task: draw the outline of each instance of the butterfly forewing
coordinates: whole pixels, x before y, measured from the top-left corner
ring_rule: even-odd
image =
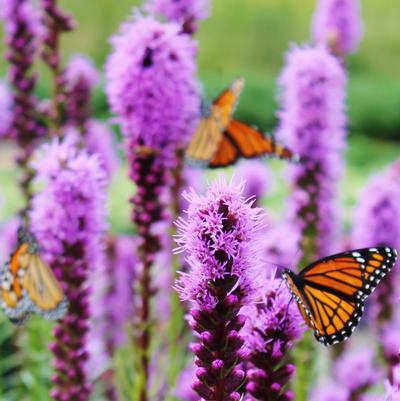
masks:
[[[33,312],[40,314],[49,319],[58,319],[63,317],[67,310],[68,303],[61,288],[50,267],[40,256],[38,252],[39,247],[33,238],[30,233],[23,233],[22,238],[16,250],[11,257],[10,262],[4,265],[0,273],[2,306],[5,313],[14,323],[21,323]]]
[[[295,281],[288,282],[288,278],[284,276],[293,295],[300,292],[303,305],[298,301],[300,310],[303,315],[304,304],[310,312],[311,321],[316,339],[326,345],[337,343],[346,339],[352,334],[362,315],[364,308],[364,300],[376,287],[381,280],[392,268],[396,261],[397,251],[391,248],[376,247],[360,249],[329,256],[309,265],[297,275],[291,274]]]

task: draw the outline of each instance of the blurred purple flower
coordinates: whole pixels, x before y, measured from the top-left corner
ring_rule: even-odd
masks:
[[[13,97],[11,92],[8,86],[5,81],[0,81],[0,138],[9,136],[11,127],[12,126],[13,116],[12,110],[13,104]]]
[[[291,294],[281,280],[275,278],[275,272],[267,277],[262,285],[265,301],[243,308],[243,314],[248,317],[244,330],[249,363],[247,369],[247,382],[246,389],[255,399],[268,401],[273,399],[286,400],[293,399],[293,392],[282,390],[296,371],[293,364],[282,363],[283,359],[295,340],[300,338],[305,329],[303,321],[296,304],[291,302]]]
[[[104,243],[103,238],[106,227],[106,176],[96,156],[89,156],[84,150],[79,150],[72,138],[67,138],[62,142],[55,140],[41,148],[31,166],[37,171],[37,180],[43,189],[33,197],[30,215],[31,227],[62,286],[69,301],[69,311],[54,329],[55,340],[50,346],[54,356],[55,374],[52,379],[54,386],[51,395],[55,400],[62,401],[73,399],[86,401],[90,393],[90,386],[86,377],[85,365],[88,358],[87,347],[88,320],[90,315],[88,298],[89,290],[87,280],[89,269],[97,270],[104,262]]]
[[[349,401],[349,390],[346,388],[334,383],[329,383],[327,384],[321,385],[312,391],[310,398],[310,401]]]
[[[400,364],[400,325],[397,318],[392,321],[385,324],[382,328],[380,335],[380,342],[382,346],[384,356],[390,368],[396,365]]]
[[[293,187],[288,206],[288,219],[294,231],[299,229],[303,255],[307,259],[324,256],[330,253],[335,244],[338,229],[337,184],[343,169],[343,155],[346,137],[345,95],[346,79],[345,73],[338,60],[323,47],[293,47],[287,55],[286,65],[279,80],[281,95],[280,127],[278,133],[284,143],[300,156],[303,162],[289,167],[289,179]]]
[[[175,287],[183,301],[191,301],[191,319],[189,323],[194,332],[198,334],[198,341],[190,347],[196,357],[195,362],[197,366],[196,374],[197,378],[193,384],[193,388],[204,400],[239,400],[243,391],[242,386],[245,380],[245,373],[240,364],[244,357],[243,338],[239,333],[245,322],[245,315],[241,313],[242,307],[260,299],[259,265],[257,254],[257,236],[262,224],[261,209],[253,208],[252,203],[243,199],[243,184],[228,184],[222,179],[211,184],[206,196],[200,196],[193,192],[186,194],[190,204],[185,221],[182,217],[178,221],[178,234],[177,241],[180,251],[184,252],[190,268],[187,273],[181,272]]]
[[[113,175],[119,166],[119,160],[116,141],[115,140],[115,134],[110,126],[105,122],[92,119],[87,122],[87,130],[84,136],[84,141],[87,151],[91,154],[97,154],[104,169],[107,173],[109,177]]]
[[[148,6],[150,11],[163,16],[170,21],[175,21],[182,25],[184,33],[192,34],[196,32],[198,21],[208,18],[210,11],[210,0],[150,0]]]
[[[194,390],[192,389],[191,385],[196,379],[196,366],[192,363],[182,371],[177,380],[176,387],[175,386],[174,396],[181,401],[198,401],[198,396]]]
[[[265,230],[265,234],[263,237],[262,248],[263,246],[263,259],[266,264],[274,266],[279,273],[284,268],[289,268],[294,271],[297,265],[299,257],[299,252],[298,245],[300,241],[297,230],[293,230],[289,223],[282,222],[269,222],[269,223]]]
[[[93,62],[88,58],[82,55],[74,55],[69,62],[66,68],[65,73],[66,108],[66,113],[68,117],[68,123],[78,128],[83,132],[85,132],[86,124],[90,117],[91,111],[91,97],[93,88],[95,87],[99,79],[97,70]]]
[[[375,364],[375,354],[373,350],[369,349],[361,349],[363,350],[347,351],[336,360],[334,367],[334,374],[339,384],[350,391],[350,395],[350,399],[354,399],[355,394],[359,395],[365,392],[370,387],[382,378],[382,370]]]
[[[271,189],[272,183],[273,178],[270,171],[267,167],[265,163],[259,160],[247,160],[241,162],[238,167],[236,174],[245,181],[244,192],[244,197],[247,198],[251,197],[255,197],[257,205],[259,205],[265,193]]]
[[[388,381],[385,382],[385,386],[386,394],[385,401],[400,401],[400,365],[398,365],[393,367],[392,374],[392,380]]]
[[[112,111],[119,115],[125,136],[138,146],[144,146],[159,152],[160,156],[173,157],[176,149],[184,149],[196,125],[200,110],[200,99],[198,85],[196,79],[196,49],[195,42],[187,35],[179,35],[179,25],[173,23],[163,24],[150,17],[137,16],[122,25],[120,33],[111,39],[113,50],[106,63],[106,86],[108,98]]]
[[[318,4],[313,19],[312,35],[314,40],[317,44],[329,46],[336,55],[343,56],[356,52],[363,35],[363,26],[360,8],[360,0],[318,0]]]
[[[400,250],[400,188],[392,183],[400,181],[400,160],[390,166],[383,172],[371,178],[360,195],[358,204],[355,209],[353,223],[352,238],[352,246],[356,247],[385,246],[389,246]],[[399,284],[399,275],[395,269],[390,277],[382,281],[374,293],[371,297],[372,305],[369,312],[372,317],[375,327],[377,320],[380,322],[391,319],[396,295],[396,290]]]
[[[2,265],[9,260],[9,256],[16,246],[17,244],[17,231],[19,226],[19,222],[17,218],[13,218],[9,220],[0,224],[0,265]]]

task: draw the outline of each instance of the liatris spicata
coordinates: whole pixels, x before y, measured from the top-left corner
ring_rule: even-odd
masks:
[[[291,303],[291,295],[286,287],[282,284],[281,280],[275,278],[275,272],[266,278],[262,286],[265,301],[244,308],[243,312],[248,318],[245,328],[246,337],[246,345],[248,349],[247,382],[246,390],[255,399],[268,401],[273,400],[288,401],[293,399],[293,392],[284,390],[284,386],[288,383],[295,371],[295,365],[283,362],[283,360],[295,341],[300,338],[304,330],[303,320],[295,303]]]
[[[194,34],[197,30],[198,21],[205,19],[210,15],[210,7],[209,0],[150,0],[148,7],[154,13],[162,15],[168,20],[177,22],[182,25],[183,32],[190,34]]]
[[[9,137],[13,118],[12,108],[13,106],[13,99],[12,94],[6,82],[0,80],[0,138]]]
[[[44,188],[34,196],[30,213],[31,227],[63,288],[69,301],[69,311],[54,329],[55,340],[50,347],[54,355],[55,374],[52,379],[54,386],[51,394],[54,399],[60,401],[73,400],[86,401],[91,393],[85,369],[85,364],[88,358],[86,346],[86,338],[90,313],[88,302],[89,287],[87,280],[89,268],[94,270],[103,263],[104,247],[103,237],[106,226],[106,176],[96,156],[89,156],[84,150],[77,150],[76,144],[67,137],[63,142],[56,140],[49,144],[43,146],[31,166],[37,171],[37,179]]]
[[[59,131],[61,127],[63,110],[65,99],[65,81],[64,72],[61,65],[60,44],[60,36],[63,32],[67,32],[73,29],[75,24],[72,16],[66,13],[59,8],[57,4],[57,0],[41,0],[43,15],[42,21],[44,29],[43,40],[42,58],[52,72],[53,88],[52,105],[50,119],[52,131],[52,135],[61,135]]]
[[[271,189],[272,179],[271,174],[265,163],[261,161],[255,160],[248,160],[240,163],[237,170],[237,175],[245,181],[244,194],[245,198],[254,197],[258,206],[266,192]]]
[[[318,4],[313,18],[312,35],[315,43],[325,45],[329,47],[335,55],[344,56],[356,52],[363,35],[363,27],[359,0],[318,0]]]
[[[281,105],[279,134],[282,139],[303,161],[289,168],[290,180],[292,187],[288,208],[288,220],[294,229],[298,229],[300,234],[301,248],[303,252],[303,261],[310,262],[313,258],[325,256],[331,252],[336,240],[338,215],[336,202],[337,194],[337,184],[343,169],[343,154],[345,146],[346,132],[345,96],[346,80],[345,73],[338,60],[322,47],[293,47],[287,55],[286,65],[279,80],[281,88]]]
[[[393,184],[399,181],[400,177],[400,160],[390,166],[383,172],[371,178],[364,189],[361,193],[354,214],[352,235],[351,239],[353,247],[386,246],[400,248],[400,186]],[[395,290],[398,286],[399,282],[399,275],[395,270],[391,277],[381,282],[374,293],[371,297],[372,302],[372,307],[369,312],[372,317],[375,328],[384,321],[390,320],[393,313]]]
[[[374,384],[378,382],[382,377],[382,372],[380,368],[374,360],[375,358],[374,352],[370,349],[362,349],[356,350],[347,351],[338,358],[334,365],[334,377],[335,375],[339,387],[347,389],[349,393],[348,400],[355,401],[361,400],[362,395]]]
[[[156,254],[160,248],[159,236],[152,232],[155,223],[159,222],[165,217],[165,206],[162,201],[162,195],[166,190],[166,172],[175,166],[177,152],[184,149],[196,124],[200,108],[200,99],[195,75],[196,71],[195,57],[196,49],[194,41],[187,35],[181,35],[179,24],[163,24],[152,18],[138,15],[121,26],[120,33],[112,38],[113,49],[106,66],[107,92],[112,111],[119,115],[126,141],[130,170],[130,177],[138,190],[132,200],[133,206],[132,219],[136,224],[142,242],[139,248],[139,255],[143,268],[140,279],[141,306],[138,315],[140,320],[137,341],[141,354],[141,372],[143,376],[141,394],[142,401],[147,400],[147,387],[149,376],[150,318],[150,298],[153,293],[151,271]]]
[[[37,77],[31,71],[39,45],[41,33],[40,19],[37,11],[32,5],[31,0],[0,0],[0,16],[4,20],[6,48],[6,59],[10,62],[9,77],[14,92],[13,101],[13,119],[7,136],[14,138],[20,147],[20,151],[17,162],[23,173],[19,186],[26,201],[25,210],[21,213],[25,215],[31,196],[31,184],[34,174],[28,167],[28,163],[34,148],[34,144],[37,138],[45,134],[46,130],[39,120],[37,109],[37,100],[34,95]]]
[[[261,298],[260,290],[261,286],[257,253],[258,245],[257,236],[263,222],[260,209],[253,207],[252,202],[242,198],[243,184],[228,184],[222,179],[213,183],[205,196],[199,196],[193,191],[186,195],[190,204],[187,214],[187,219],[180,218],[177,223],[179,235],[177,239],[179,250],[184,252],[190,268],[187,273],[181,273],[175,287],[182,301],[190,301],[190,326],[197,335],[197,342],[190,347],[195,356],[196,372],[197,379],[192,386],[202,399],[209,401],[239,400],[244,390],[245,373],[241,364],[245,355],[244,340],[240,332],[246,320],[246,315],[242,313],[242,307],[253,303]]]
[[[87,126],[86,126],[91,114],[91,98],[93,89],[98,81],[98,73],[94,64],[89,58],[81,55],[74,55],[69,62],[66,68],[65,73],[66,110],[67,123],[79,129],[82,133],[86,132]]]

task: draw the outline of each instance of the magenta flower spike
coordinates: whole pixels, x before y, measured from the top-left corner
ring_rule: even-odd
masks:
[[[260,209],[252,207],[252,202],[242,198],[243,185],[229,184],[221,179],[211,184],[206,196],[198,196],[194,191],[186,194],[189,204],[186,219],[180,218],[177,223],[178,231],[177,243],[180,251],[184,252],[190,268],[187,273],[181,273],[175,285],[182,301],[190,301],[190,326],[196,335],[197,341],[190,347],[195,356],[196,372],[197,378],[193,384],[193,388],[201,398],[208,401],[239,400],[244,391],[245,372],[241,364],[245,357],[244,340],[241,330],[246,320],[246,315],[242,313],[243,307],[260,299],[259,265],[257,255],[257,235],[262,226],[262,217]]]
[[[89,156],[85,151],[77,149],[76,145],[69,137],[62,142],[57,140],[42,146],[32,166],[37,172],[37,179],[44,189],[34,196],[30,213],[31,228],[41,245],[45,256],[49,261],[69,301],[69,310],[65,317],[58,323],[54,330],[55,341],[49,346],[53,353],[55,374],[52,378],[53,388],[50,395],[57,401],[65,401],[69,400],[88,401],[90,388],[85,367],[88,358],[87,345],[88,321],[90,314],[88,295],[90,291],[87,280],[89,269],[95,270],[103,263],[104,253],[104,233],[106,229],[106,176],[96,156]]]
[[[174,21],[182,25],[183,32],[192,35],[197,31],[198,22],[207,18],[210,13],[210,0],[150,0],[148,7],[151,11],[164,17],[170,21]]]
[[[363,36],[363,26],[360,8],[360,0],[318,0],[317,7],[313,18],[312,35],[314,42],[321,45],[327,45],[336,56],[346,56],[356,51]]]
[[[295,303],[291,302],[291,295],[285,286],[281,284],[281,280],[275,278],[275,272],[270,277],[266,277],[262,286],[265,302],[245,307],[243,312],[248,318],[244,331],[248,354],[247,379],[246,391],[255,399],[268,401],[275,400],[293,400],[293,392],[283,389],[295,372],[295,368],[293,364],[283,362],[284,357],[293,345],[293,342],[301,337],[305,328],[303,320]]]
[[[352,246],[356,247],[361,246],[365,247],[372,246],[387,246],[396,248],[400,248],[400,188],[392,184],[400,179],[400,161],[397,161],[388,167],[385,171],[372,177],[367,184],[360,195],[359,200],[354,212],[353,223],[353,228],[351,236]],[[371,297],[372,305],[369,312],[373,322],[373,327],[379,327],[380,324],[391,319],[398,294],[397,290],[399,279],[399,275],[394,268],[394,274],[389,280],[383,280]]]
[[[152,271],[156,255],[161,248],[160,235],[154,230],[154,226],[167,218],[165,196],[168,189],[166,183],[169,171],[176,167],[176,154],[184,150],[197,123],[200,111],[200,100],[196,74],[196,44],[190,36],[180,34],[180,25],[173,23],[163,24],[151,17],[144,17],[137,14],[121,26],[120,32],[110,40],[113,48],[106,65],[106,87],[108,98],[112,111],[117,114],[125,137],[130,170],[129,174],[137,189],[136,194],[131,200],[133,205],[132,219],[142,240],[138,252],[143,268],[138,278],[140,289],[141,304],[138,314],[136,344],[142,354],[140,365],[143,385],[140,391],[141,401],[146,401],[150,374],[149,369],[150,327],[151,313],[150,300],[154,293],[152,283]]]
[[[346,118],[345,107],[346,75],[339,61],[323,47],[293,47],[289,52],[286,59],[286,65],[279,79],[281,90],[280,98],[281,106],[278,136],[303,160],[298,164],[289,167],[289,178],[292,190],[288,206],[288,221],[293,229],[298,231],[304,260],[307,264],[317,257],[322,257],[332,252],[338,235],[337,183],[341,177],[343,168],[343,155],[346,137]]]
[[[92,92],[98,81],[98,73],[94,64],[89,58],[81,55],[75,55],[70,59],[65,71],[66,112],[68,124],[79,129],[82,133],[86,133],[87,127],[87,123],[91,114],[91,100]]]

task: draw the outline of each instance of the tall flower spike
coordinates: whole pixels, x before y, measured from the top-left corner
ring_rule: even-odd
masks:
[[[244,340],[240,332],[246,320],[246,315],[242,313],[242,307],[251,304],[260,298],[259,265],[257,254],[257,234],[262,225],[261,209],[252,207],[252,203],[242,198],[243,185],[228,184],[222,179],[213,183],[204,197],[192,192],[186,195],[190,203],[186,220],[180,218],[177,223],[179,231],[177,241],[180,250],[185,253],[190,268],[187,273],[181,273],[175,287],[183,301],[190,301],[190,326],[197,335],[197,343],[191,345],[191,350],[195,355],[196,373],[197,379],[193,384],[194,390],[206,401],[239,400],[244,390],[245,372],[240,364],[244,358]]]
[[[275,278],[275,273],[268,277],[262,285],[265,302],[245,307],[243,312],[248,318],[244,331],[248,353],[247,382],[246,389],[250,395],[256,399],[265,401],[276,400],[293,400],[293,392],[283,390],[285,386],[295,372],[295,366],[282,362],[287,353],[292,346],[294,341],[300,338],[304,330],[303,320],[295,303],[291,303],[291,295],[285,286],[281,284],[281,280]]]
[[[152,12],[159,14],[171,21],[175,21],[182,25],[182,28],[185,33],[194,34],[197,30],[198,21],[208,18],[210,11],[210,0],[150,0],[148,7]]]
[[[149,378],[150,322],[151,318],[150,299],[154,293],[151,270],[154,265],[155,255],[161,248],[159,235],[154,232],[154,225],[164,219],[166,206],[162,197],[166,190],[167,171],[175,167],[175,156],[178,151],[183,151],[195,127],[200,109],[200,100],[196,78],[195,43],[188,35],[182,35],[178,24],[162,24],[153,18],[137,15],[121,26],[119,34],[111,39],[113,50],[106,64],[106,85],[109,102],[114,113],[118,114],[126,140],[130,171],[130,177],[137,187],[136,195],[132,198],[133,208],[132,217],[142,241],[138,251],[143,268],[139,280],[141,299],[138,324],[137,343],[141,353],[141,369],[143,387],[140,391],[142,401],[147,400],[147,389]]]
[[[363,26],[360,8],[360,0],[318,0],[317,7],[313,18],[312,35],[315,43],[328,46],[336,56],[344,56],[356,52],[363,35]]]
[[[31,227],[63,288],[70,304],[68,313],[54,329],[55,342],[49,345],[54,355],[55,374],[52,379],[54,386],[51,395],[56,401],[74,400],[85,401],[89,398],[90,388],[86,375],[85,366],[88,356],[86,345],[86,338],[90,313],[88,302],[89,289],[87,280],[89,268],[95,270],[103,263],[104,250],[103,238],[106,227],[106,176],[96,156],[90,156],[82,150],[78,151],[74,142],[67,138],[61,143],[56,140],[49,144],[43,146],[32,166],[37,172],[37,179],[43,186],[43,190],[34,196],[30,213]]]
[[[68,123],[77,128],[84,134],[88,126],[86,126],[91,114],[91,97],[93,88],[95,87],[98,81],[98,73],[94,64],[89,58],[81,55],[76,55],[71,58],[66,68],[65,75],[66,107],[66,111]]]
[[[303,159],[301,163],[289,167],[290,181],[292,188],[288,209],[288,219],[291,225],[299,230],[304,261],[309,263],[316,257],[321,257],[330,253],[335,243],[338,228],[335,224],[338,220],[336,203],[337,193],[337,184],[343,169],[343,154],[345,146],[346,132],[345,96],[346,80],[345,73],[338,60],[322,47],[293,47],[287,55],[286,65],[279,80],[281,88],[281,103],[279,135],[286,144]]]
[[[393,184],[400,179],[400,160],[390,166],[384,171],[371,178],[362,192],[354,213],[352,236],[352,245],[356,247],[362,247],[375,246],[379,245],[400,248],[400,188]],[[375,323],[381,323],[391,319],[396,295],[395,291],[399,283],[399,275],[395,268],[393,276],[387,280],[383,280],[371,297],[373,305],[369,312],[372,316],[374,328],[380,326]]]

